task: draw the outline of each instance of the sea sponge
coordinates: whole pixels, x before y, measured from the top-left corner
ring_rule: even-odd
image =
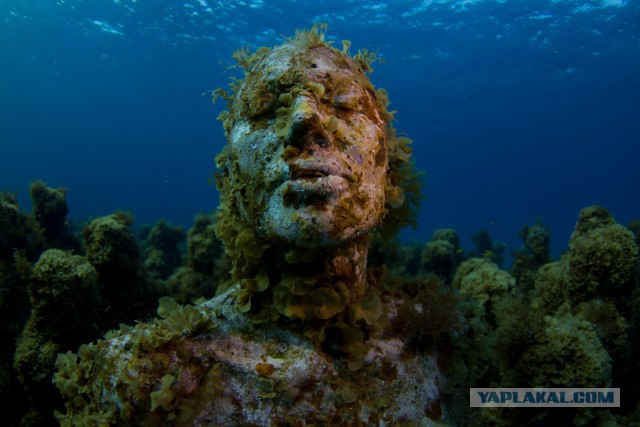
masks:
[[[633,233],[624,227],[616,223],[606,209],[595,206],[582,210],[569,243],[569,252],[567,257],[568,269],[568,297],[575,302],[588,300],[596,295],[629,295],[631,288],[631,281],[637,262],[638,249],[636,245]]]
[[[527,225],[523,227],[518,236],[523,240],[524,246],[512,252],[514,260],[511,269],[511,273],[516,279],[519,288],[524,291],[530,291],[534,286],[536,273],[539,268],[550,260],[550,248],[551,236],[549,231],[539,220],[533,225]]]
[[[515,279],[508,273],[500,269],[496,264],[485,258],[472,258],[461,263],[457,270],[452,283],[452,287],[459,290],[461,297],[472,299],[485,306],[488,302],[495,303],[500,297],[514,291]]]
[[[484,257],[489,259],[501,267],[504,261],[504,252],[506,248],[506,244],[502,242],[494,242],[487,230],[482,229],[471,237],[476,247],[475,252],[471,252],[470,257]]]
[[[59,249],[47,249],[40,257],[33,267],[28,289],[32,307],[31,317],[40,333],[59,342],[74,337],[75,342],[82,342],[86,339],[93,339],[93,334],[87,335],[87,332],[96,326],[91,323],[95,320],[95,313],[99,306],[99,289],[96,269],[83,257],[74,255]]]
[[[546,264],[539,268],[535,277],[535,291],[532,303],[536,309],[540,309],[547,314],[553,314],[566,301],[567,285],[567,266],[566,262],[558,261]]]
[[[148,273],[153,277],[164,279],[168,278],[182,262],[181,246],[184,241],[186,236],[182,227],[176,227],[161,220],[151,229],[146,239],[146,245],[144,253],[144,263]]]
[[[102,330],[109,330],[121,323],[125,323],[146,318],[152,314],[155,303],[160,295],[160,290],[146,279],[142,259],[141,250],[130,227],[134,219],[130,214],[123,212],[118,212],[114,214],[94,219],[83,231],[87,259],[95,268],[98,273],[98,282],[101,287],[101,301],[107,309],[103,311],[100,320]]]
[[[53,409],[55,391],[50,382],[56,356],[60,352],[75,348],[81,343],[92,339],[98,334],[97,315],[99,307],[99,290],[97,284],[97,273],[94,268],[85,258],[57,249],[49,249],[43,253],[33,267],[28,286],[28,290],[32,305],[30,316],[17,342],[13,365],[18,374],[18,378],[25,390],[27,397],[32,403],[30,411],[22,418],[25,424],[28,418],[44,422]]]
[[[422,254],[422,267],[425,271],[434,273],[443,279],[445,282],[450,283],[457,267],[463,258],[463,253],[457,233],[452,229],[440,229],[435,231],[430,242],[425,245]]]
[[[438,344],[443,341],[448,344],[452,335],[459,331],[461,324],[461,319],[456,308],[457,298],[453,293],[439,278],[432,274],[428,274],[395,286],[408,292],[399,305],[394,316],[390,320],[390,327],[395,336],[403,337],[403,341],[417,350],[423,352],[431,350]]]
[[[537,221],[534,225],[524,227],[518,235],[523,239],[526,252],[537,266],[548,262],[550,255],[551,235],[549,229],[543,225],[541,221]]]
[[[592,230],[615,224],[615,221],[610,212],[605,207],[595,205],[583,209],[580,211],[579,216],[574,229],[573,235],[580,235]]]
[[[112,215],[101,217],[94,220],[84,229],[84,245],[88,259],[101,275],[121,277],[135,274],[141,267],[141,252],[133,233],[129,227],[133,223],[134,219],[129,213],[119,212]]]
[[[66,217],[68,210],[66,198],[67,189],[63,188],[49,188],[41,181],[36,181],[30,185],[30,194],[32,202],[32,206],[33,216],[44,231],[47,240],[54,241],[60,240],[64,232]]]
[[[583,302],[576,307],[576,316],[586,320],[593,324],[605,348],[614,361],[618,361],[628,356],[630,342],[628,333],[629,329],[629,324],[625,319],[618,311],[614,303],[610,300],[605,301],[601,299],[597,298],[587,302]]]
[[[527,299],[520,295],[503,297],[493,308],[497,326],[495,330],[495,356],[500,372],[500,387],[517,387],[519,383],[515,368],[526,351],[536,342],[536,338],[546,326],[543,312],[539,310],[532,310],[529,305]]]
[[[514,376],[516,383],[529,386],[544,387],[606,387],[610,385],[611,371],[610,356],[601,344],[596,331],[591,323],[571,315],[567,314],[560,317],[545,316],[543,327],[535,337],[535,343],[525,350],[515,368]]]
[[[28,258],[34,260],[44,247],[44,237],[40,228],[32,216],[21,212],[16,196],[4,192],[0,194],[0,262],[6,262],[12,259],[15,250],[19,249],[24,250]]]
[[[188,231],[186,264],[177,268],[174,273],[167,281],[168,294],[181,303],[189,303],[202,297],[210,298],[215,295],[218,285],[229,280],[229,275],[232,268],[229,258],[225,256],[222,242],[215,236],[215,221],[213,215],[197,214],[193,225]]]
[[[212,215],[199,214],[195,218],[193,226],[188,230],[188,255],[187,264],[194,270],[206,275],[213,275],[216,268],[216,262],[221,259],[224,251],[221,241],[216,237],[214,219]]]

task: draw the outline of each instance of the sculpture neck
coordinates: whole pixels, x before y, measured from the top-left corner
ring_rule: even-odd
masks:
[[[324,260],[327,272],[331,275],[334,283],[339,282],[345,283],[349,289],[351,289],[352,298],[363,295],[366,289],[366,277],[369,236],[366,235],[357,239],[336,247],[327,253]]]
[[[287,250],[283,255],[286,264],[280,265],[279,278],[273,289],[273,304],[277,312],[287,317],[308,321],[316,319],[327,320],[336,316],[345,316],[347,306],[363,299],[367,291],[367,269],[368,235],[335,247],[306,249],[297,248]]]

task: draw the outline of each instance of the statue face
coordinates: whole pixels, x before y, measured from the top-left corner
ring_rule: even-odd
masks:
[[[387,163],[386,125],[367,77],[351,59],[337,51],[323,46],[307,49],[286,44],[277,48],[254,66],[237,93],[232,106],[228,130],[229,148],[229,172],[238,209],[261,237],[273,241],[282,241],[302,247],[329,246],[364,235],[381,221],[384,210],[384,193]]]

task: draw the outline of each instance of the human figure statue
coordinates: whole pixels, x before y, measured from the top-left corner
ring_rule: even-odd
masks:
[[[381,225],[386,211],[403,206],[404,191],[398,184],[403,177],[401,166],[409,160],[409,139],[395,137],[386,106],[386,94],[382,91],[376,92],[363,69],[370,66],[362,55],[356,60],[324,43],[321,32],[298,33],[297,38],[272,50],[262,49],[252,56],[241,57],[247,70],[246,79],[229,99],[229,110],[221,114],[229,144],[216,160],[223,173],[218,177],[222,200],[217,231],[235,262],[234,279],[241,282],[241,307],[249,311],[254,295],[269,286],[274,294],[276,311],[286,316],[308,320],[314,316],[310,311],[328,309],[323,317],[331,317],[365,294],[367,253],[370,230]],[[305,277],[307,291],[303,294],[287,279]],[[412,212],[406,208],[403,212],[407,217]],[[331,299],[323,305],[317,302]]]
[[[387,107],[386,92],[374,88],[367,75],[373,55],[365,51],[351,57],[346,41],[340,51],[324,40],[324,28],[316,25],[273,49],[261,48],[254,55],[240,50],[235,57],[245,69],[245,79],[234,84],[232,92],[216,91],[228,101],[228,109],[221,114],[228,144],[215,160],[220,171],[216,181],[222,197],[216,220],[216,233],[223,242],[233,267],[230,282],[220,286],[216,298],[185,308],[166,298],[160,301],[159,319],[110,333],[103,341],[81,347],[78,353],[59,356],[55,381],[67,401],[67,414],[56,414],[64,425],[88,425],[101,422],[122,425],[349,425],[414,423],[428,425],[427,413],[437,404],[440,376],[435,357],[410,350],[403,336],[395,335],[392,326],[402,302],[380,284],[378,275],[366,266],[371,233],[386,236],[411,221],[417,186],[410,164],[410,140],[396,136]]]

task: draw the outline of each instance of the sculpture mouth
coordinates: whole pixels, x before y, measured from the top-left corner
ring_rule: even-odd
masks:
[[[303,160],[297,160],[289,165],[289,178],[284,184],[282,193],[285,206],[292,206],[296,208],[303,206],[319,206],[324,204],[328,200],[338,196],[348,190],[351,174],[345,173],[342,169],[338,167],[337,162],[332,160],[332,163]]]
[[[290,176],[292,180],[313,180],[319,178],[330,176],[330,174],[325,171],[320,170],[306,169],[301,169],[297,168],[291,172]]]
[[[299,180],[306,181],[315,181],[323,178],[334,177],[343,179],[352,182],[353,178],[351,171],[346,168],[341,166],[336,159],[330,159],[326,161],[299,159],[289,164],[289,179],[293,181]]]

